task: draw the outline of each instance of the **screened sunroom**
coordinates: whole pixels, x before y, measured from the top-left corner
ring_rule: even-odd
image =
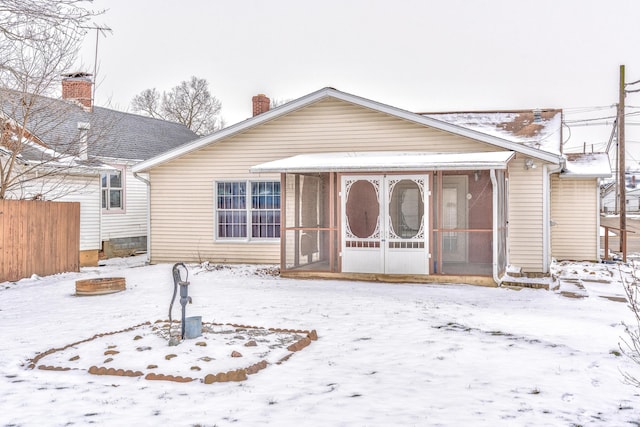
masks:
[[[282,193],[281,218],[281,273],[330,276],[341,274],[388,276],[399,275],[425,279],[431,276],[479,276],[494,277],[506,269],[506,165],[513,156],[513,152],[498,152],[465,154],[372,152],[301,155],[252,167],[252,172],[280,172]]]

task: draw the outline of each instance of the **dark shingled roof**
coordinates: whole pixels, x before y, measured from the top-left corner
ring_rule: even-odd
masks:
[[[97,144],[89,151],[91,155],[103,157],[111,157],[136,160],[145,160],[200,137],[187,127],[181,124],[153,118],[108,109],[100,107],[94,107],[94,113],[85,113],[85,117],[89,117],[93,114],[100,123],[107,123],[111,126],[111,130],[105,137],[106,144]]]
[[[89,157],[99,157],[132,160],[145,160],[198,138],[197,134],[181,124],[100,107],[95,107],[91,113],[75,102],[38,96],[24,96],[16,91],[0,91],[0,104],[6,117],[13,119],[19,126],[28,110],[30,116],[26,125],[28,132],[48,147],[62,153],[71,153],[75,151],[69,148],[78,146],[82,137],[82,128],[89,124],[89,128],[86,135]],[[29,150],[25,150],[24,155],[28,156]],[[28,109],[24,104],[32,104]]]

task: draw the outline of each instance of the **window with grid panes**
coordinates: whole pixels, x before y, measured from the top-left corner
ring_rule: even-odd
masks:
[[[240,239],[244,240],[265,239],[276,239],[280,237],[280,183],[276,181],[235,181],[231,182],[216,182],[216,239]]]

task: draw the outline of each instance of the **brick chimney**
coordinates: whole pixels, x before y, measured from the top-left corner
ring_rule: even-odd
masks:
[[[62,98],[66,100],[74,100],[80,103],[84,107],[90,111],[92,108],[92,85],[91,74],[83,72],[73,72],[71,73],[66,73],[62,75]]]
[[[253,115],[254,117],[262,113],[269,111],[270,107],[270,99],[266,95],[262,94],[257,95],[252,97],[253,109]]]

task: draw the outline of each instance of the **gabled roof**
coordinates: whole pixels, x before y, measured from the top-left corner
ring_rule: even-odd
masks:
[[[198,135],[182,124],[152,118],[95,106],[91,112],[86,110],[75,102],[39,96],[29,96],[29,102],[33,100],[34,104],[28,109],[30,116],[27,122],[27,131],[48,147],[59,152],[68,152],[68,144],[78,144],[80,137],[80,127],[88,127],[88,157],[95,157],[134,160],[145,160],[190,141],[197,139]],[[0,106],[5,117],[9,117],[19,124],[27,110],[23,105],[24,96],[16,91],[1,90],[0,95]]]
[[[214,143],[290,113],[299,109],[328,98],[334,98],[418,124],[469,138],[496,146],[510,151],[519,152],[535,158],[557,164],[561,164],[562,158],[558,154],[546,152],[536,148],[516,143],[501,137],[484,133],[474,129],[454,124],[428,116],[414,113],[374,101],[354,95],[339,91],[333,88],[324,88],[317,91],[224,129],[166,152],[142,162],[133,167],[134,172],[140,172],[148,170]]]

